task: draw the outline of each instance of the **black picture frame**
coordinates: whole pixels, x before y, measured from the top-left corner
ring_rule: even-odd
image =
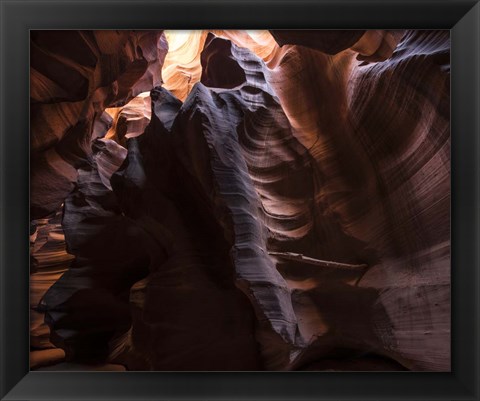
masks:
[[[1,54],[1,133],[0,142],[1,160],[0,195],[1,318],[0,397],[4,400],[330,400],[479,400],[479,353],[479,207],[480,5],[477,1],[432,0],[428,1],[373,0],[242,0],[112,1],[0,0]],[[29,142],[29,29],[121,29],[282,28],[299,29],[402,28],[451,29],[452,161],[452,373],[417,372],[258,372],[248,373],[90,372],[29,372]]]

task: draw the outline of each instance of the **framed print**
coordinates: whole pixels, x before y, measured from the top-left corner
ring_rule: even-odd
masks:
[[[1,1],[2,80],[1,127],[2,174],[1,179],[1,400],[175,399],[192,400],[356,399],[361,400],[478,399],[478,285],[479,83],[480,7],[476,1],[387,2],[267,1],[254,3],[231,1],[166,2]]]

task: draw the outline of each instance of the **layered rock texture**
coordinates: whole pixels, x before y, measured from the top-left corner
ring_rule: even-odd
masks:
[[[384,370],[449,371],[450,367],[450,171],[449,91],[450,42],[449,31],[214,31],[102,31],[32,32],[31,83],[32,192],[31,207],[31,368],[47,370],[236,370]]]

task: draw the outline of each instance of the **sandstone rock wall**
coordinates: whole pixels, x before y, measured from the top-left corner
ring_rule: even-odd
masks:
[[[72,32],[60,40],[56,32],[41,32],[32,36],[32,217],[47,218],[33,230],[32,253],[38,266],[32,277],[36,315],[31,333],[39,349],[63,349],[68,363],[121,365],[129,370],[446,370],[450,369],[450,233],[449,31],[202,31],[182,38],[167,56],[167,37],[173,44],[174,32]],[[61,270],[40,280],[39,272],[48,270],[49,261],[38,256],[45,237],[50,235]],[[67,43],[76,43],[80,50],[72,53]],[[50,365],[64,357],[53,352]],[[161,68],[168,73],[162,87]]]

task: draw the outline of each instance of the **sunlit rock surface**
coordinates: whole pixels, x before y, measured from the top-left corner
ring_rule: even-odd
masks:
[[[72,108],[86,94],[80,79],[55,84],[40,79],[50,90],[32,92],[33,102],[70,111],[69,128],[53,130],[32,117],[32,141],[42,144],[32,168],[32,215],[64,211],[37,226],[32,243],[36,269],[32,271],[32,336],[37,343],[31,366],[63,370],[78,366],[134,370],[450,370],[450,176],[449,85],[450,45],[447,31],[216,31],[145,33],[142,59],[143,74],[124,80],[114,100],[96,102],[81,100],[84,108],[96,110],[89,118]],[[100,48],[99,60],[118,52],[120,58],[140,33],[120,31],[123,46]],[[64,47],[48,36],[38,45],[69,57]],[[86,54],[76,54],[78,65],[88,65]],[[38,70],[49,69],[37,58]],[[53,251],[54,263],[44,256]],[[50,141],[47,130],[59,139]],[[88,38],[99,33],[76,34]]]
[[[138,136],[142,134],[149,123],[151,118],[151,101],[149,92],[144,92],[134,98],[125,105],[120,107],[107,108],[105,112],[112,120],[112,124],[108,127],[108,131],[104,134],[106,139],[112,139],[123,146],[126,146],[126,140],[129,138]]]
[[[169,46],[169,50],[164,62],[162,70],[162,75],[165,88],[172,92],[179,100],[184,101],[193,87],[200,79],[202,72],[200,61],[200,56],[206,40],[208,31],[166,31],[165,35],[168,41]]]

